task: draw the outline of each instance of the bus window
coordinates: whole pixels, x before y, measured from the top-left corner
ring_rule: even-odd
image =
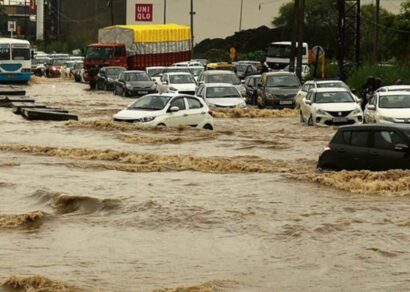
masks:
[[[15,60],[29,60],[31,59],[31,55],[30,50],[29,48],[17,48],[13,47],[12,50],[12,59]]]
[[[0,44],[0,60],[10,60],[10,49],[9,45],[5,44]]]

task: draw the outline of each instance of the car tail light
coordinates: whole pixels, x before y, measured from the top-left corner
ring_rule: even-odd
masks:
[[[212,111],[210,110],[209,109],[208,114],[211,115],[213,118],[214,115]]]

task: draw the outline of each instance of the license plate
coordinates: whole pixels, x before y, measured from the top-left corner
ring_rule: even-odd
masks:
[[[279,104],[282,105],[286,105],[293,104],[293,101],[289,101],[291,100],[287,101],[279,101]]]
[[[333,118],[333,122],[344,122],[348,121],[348,119],[344,117],[336,117],[338,118]]]
[[[13,74],[12,74],[8,74],[7,77],[9,79],[13,79],[17,76]]]
[[[146,94],[149,92],[147,91],[138,91],[138,94]]]

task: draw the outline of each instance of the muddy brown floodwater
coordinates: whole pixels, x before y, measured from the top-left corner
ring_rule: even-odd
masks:
[[[111,122],[110,116],[133,100],[101,92],[90,92],[85,85],[69,81],[39,79],[26,88],[28,94],[39,102],[66,108],[80,116],[79,122],[27,121],[0,107],[0,291],[358,291],[408,291],[410,284],[410,177],[409,171],[316,173],[315,166],[318,155],[334,133],[334,129],[312,128],[301,125],[295,112],[259,111],[255,109],[216,112],[216,128],[213,132],[184,128],[147,130],[135,125]]]

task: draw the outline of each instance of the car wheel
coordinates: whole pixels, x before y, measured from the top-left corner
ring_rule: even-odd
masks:
[[[314,117],[310,116],[307,122],[307,125],[310,126],[314,126],[314,123],[313,118]]]
[[[163,123],[161,123],[156,126],[158,127],[165,127],[167,126]]]
[[[259,109],[263,109],[264,107],[262,103],[260,101],[260,97],[258,97],[257,101],[257,105]]]
[[[208,124],[205,124],[203,127],[203,129],[208,130],[213,130],[213,129],[212,125]]]

